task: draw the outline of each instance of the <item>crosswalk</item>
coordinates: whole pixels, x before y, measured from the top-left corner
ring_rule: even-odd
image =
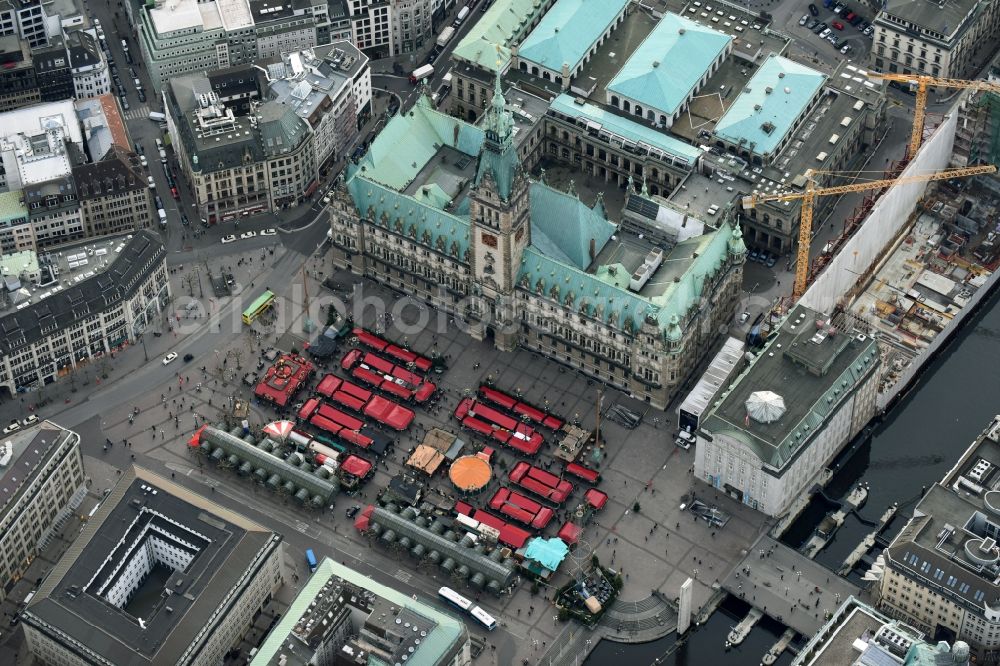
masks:
[[[150,111],[148,105],[145,104],[137,107],[134,106],[124,112],[124,116],[126,120],[143,119],[148,119]]]

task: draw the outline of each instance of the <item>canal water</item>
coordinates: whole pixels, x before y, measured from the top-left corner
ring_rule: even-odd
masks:
[[[866,520],[876,520],[895,501],[902,507],[886,534],[891,537],[903,526],[924,489],[939,480],[1000,409],[1000,291],[996,292],[929,366],[888,415],[835,461],[836,472],[825,493],[838,501],[860,480],[869,483],[869,498],[860,512]],[[785,628],[766,618],[754,628],[742,646],[726,651],[724,645],[727,634],[747,612],[748,606],[730,597],[705,625],[693,631],[683,643],[677,646],[675,634],[647,644],[627,645],[601,641],[584,664],[599,666],[616,663],[677,665],[710,664],[717,666],[756,664]],[[860,540],[873,529],[851,515],[817,560],[835,571]],[[801,545],[832,506],[816,497],[782,540],[793,548]],[[792,657],[786,652],[777,664],[788,664]],[[850,578],[860,583],[857,571]]]

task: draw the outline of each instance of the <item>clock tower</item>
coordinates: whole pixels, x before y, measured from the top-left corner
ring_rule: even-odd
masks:
[[[502,94],[498,67],[493,98],[484,118],[485,136],[479,159],[474,186],[470,193],[471,270],[473,278],[474,311],[480,322],[472,331],[481,339],[492,333],[499,349],[514,349],[517,338],[517,322],[513,310],[513,295],[524,249],[530,244],[530,216],[529,183],[523,172],[513,141],[513,119]]]

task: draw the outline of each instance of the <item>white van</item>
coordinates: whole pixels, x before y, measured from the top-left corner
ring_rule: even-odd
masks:
[[[167,223],[167,217],[164,209],[162,208],[157,209],[157,210],[161,227],[166,227]]]
[[[166,118],[165,114],[159,112],[151,111],[148,116],[149,120],[159,123],[166,123]]]

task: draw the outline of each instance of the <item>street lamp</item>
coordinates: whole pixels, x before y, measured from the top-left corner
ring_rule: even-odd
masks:
[[[148,354],[144,340],[144,336],[145,335],[141,334],[138,337],[139,341],[141,342],[144,354],[145,361],[149,362],[149,358]]]

